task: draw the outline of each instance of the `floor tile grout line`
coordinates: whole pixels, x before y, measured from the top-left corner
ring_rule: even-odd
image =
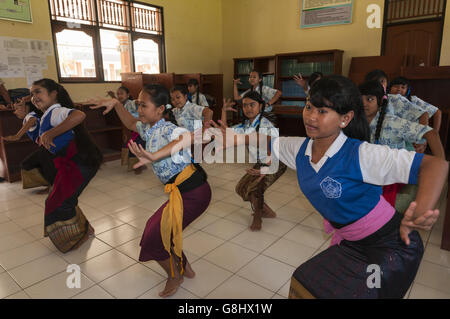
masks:
[[[418,282],[415,280],[414,279],[413,284],[418,284],[437,291],[442,293],[448,295],[450,299],[450,292],[447,292],[436,288],[420,282]],[[412,291],[411,289],[411,291],[410,294]],[[412,284],[411,286],[413,286]]]

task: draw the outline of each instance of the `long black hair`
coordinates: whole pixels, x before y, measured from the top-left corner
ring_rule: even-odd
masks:
[[[192,85],[197,87],[196,92],[196,99],[195,103],[193,100],[192,102],[198,105],[199,105],[199,101],[200,91],[199,83],[197,79],[189,79],[188,83],[187,84],[188,87]]]
[[[398,77],[394,79],[393,79],[390,84],[390,88],[395,85],[406,85],[408,88],[407,92],[405,97],[410,101],[411,101],[411,84],[409,80],[407,78],[403,77]],[[389,90],[390,92],[390,89]]]
[[[103,160],[103,155],[91,137],[83,122],[73,128],[75,135],[75,140],[79,156],[82,162],[88,166],[99,168]],[[65,88],[51,79],[46,78],[33,82],[33,85],[39,86],[45,88],[50,93],[56,90],[56,101],[64,107],[74,109],[75,107],[73,102]]]
[[[348,137],[366,141],[370,141],[370,130],[367,119],[364,112],[362,99],[357,87],[351,80],[343,76],[337,75],[330,75],[332,76],[325,77],[316,82],[310,90],[310,102],[316,107],[324,107],[331,108],[339,114],[344,115],[350,111],[354,111],[354,116],[350,123],[342,130]]]
[[[380,82],[384,77],[389,83],[389,79],[387,75],[383,70],[379,69],[376,69],[366,74],[365,78],[365,82],[372,81],[376,81]]]
[[[308,84],[310,88],[319,80],[324,77],[324,76],[322,72],[315,72],[311,74],[308,81]]]
[[[377,143],[381,134],[382,126],[385,117],[388,101],[385,95],[383,86],[378,81],[374,80],[375,81],[368,81],[361,84],[359,88],[361,95],[371,96],[375,96],[377,98],[377,102],[379,111],[379,117],[376,126],[375,137],[374,142]]]
[[[38,117],[41,118],[43,114],[43,112],[39,109],[31,102],[25,102],[25,104],[28,108],[28,113],[33,112],[35,112]]]

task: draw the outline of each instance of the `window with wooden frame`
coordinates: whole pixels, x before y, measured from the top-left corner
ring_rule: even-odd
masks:
[[[59,82],[121,82],[121,73],[130,72],[159,73],[165,72],[165,56],[163,18],[163,8],[130,0],[49,0],[51,22]]]

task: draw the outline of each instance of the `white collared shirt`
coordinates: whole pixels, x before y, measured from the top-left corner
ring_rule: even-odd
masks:
[[[364,182],[376,185],[388,185],[396,183],[408,183],[411,169],[416,153],[408,151],[404,149],[392,149],[385,145],[377,145],[364,142],[359,147],[359,163],[362,176]],[[279,137],[272,140],[271,144],[272,154],[285,164],[292,169],[297,170],[297,156],[301,147],[307,138],[305,137]],[[341,150],[348,138],[341,130],[339,135],[317,164],[311,163],[312,148],[313,140],[310,140],[305,151],[305,155],[310,157],[309,159],[311,167],[318,173],[329,158],[332,158],[335,154]]]
[[[55,127],[62,123],[68,116],[70,112],[74,110],[73,108],[69,108],[63,107],[58,103],[55,104],[51,106],[46,110],[41,118],[41,124],[42,124],[47,115],[54,109],[55,109],[52,113],[50,121],[51,126]]]
[[[341,148],[347,139],[347,136],[341,131],[339,135],[336,139],[328,149],[323,156],[319,161],[320,162],[314,163],[312,161],[312,147],[314,140],[310,140],[308,143],[305,153],[305,155],[310,157],[310,163],[313,168],[317,173],[323,165],[324,165],[328,158],[330,158],[334,156]]]

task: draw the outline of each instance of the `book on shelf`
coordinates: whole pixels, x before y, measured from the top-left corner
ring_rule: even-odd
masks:
[[[282,96],[287,97],[307,97],[306,93],[303,88],[299,85],[293,80],[289,80],[287,81],[283,81],[282,84]]]
[[[237,70],[238,74],[250,74],[253,68],[253,63],[250,61],[239,61],[237,64]]]
[[[300,73],[306,76],[308,76],[315,72],[321,72],[325,75],[329,75],[334,73],[334,61],[316,62],[306,62],[300,63],[295,59],[287,59],[282,61],[281,66],[282,72],[282,76],[292,76]]]
[[[306,103],[305,101],[283,101],[282,100],[281,105],[289,106],[293,106],[304,107]]]

